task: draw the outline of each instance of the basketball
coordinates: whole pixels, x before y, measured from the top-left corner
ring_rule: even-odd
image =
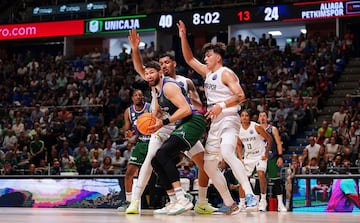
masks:
[[[150,135],[151,134],[148,129],[148,127],[154,125],[156,122],[156,118],[154,114],[150,113],[144,113],[137,118],[136,122],[136,126],[139,132],[146,135]]]

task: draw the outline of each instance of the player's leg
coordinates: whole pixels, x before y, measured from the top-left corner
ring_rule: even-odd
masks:
[[[222,131],[220,148],[221,154],[223,158],[233,171],[234,175],[241,185],[245,192],[246,200],[246,206],[247,210],[253,210],[257,209],[258,203],[253,192],[248,178],[246,175],[245,169],[243,163],[236,157],[235,153],[235,149],[237,142],[237,130],[234,128],[227,128]]]
[[[153,167],[152,169],[151,161],[162,144],[165,137],[165,136],[157,134],[153,134],[151,137],[148,147],[148,150],[144,161],[140,169],[137,182],[136,189],[132,198],[132,200],[129,206],[126,210],[127,215],[128,214],[138,214],[139,212],[139,204],[141,197],[150,178],[152,173]]]
[[[259,211],[266,211],[267,205],[266,194],[267,186],[267,182],[265,174],[265,171],[259,169],[257,172],[259,178],[260,190],[260,198],[259,207]],[[265,161],[264,161],[265,163],[267,162]]]
[[[168,192],[172,188],[174,189],[176,198],[176,203],[171,205],[168,210],[168,214],[172,215],[181,213],[185,211],[189,210],[193,208],[193,204],[185,196],[185,192],[181,186],[179,172],[176,166],[179,161],[179,156],[189,145],[184,141],[177,136],[171,135],[169,139],[163,143],[163,144],[157,152],[151,163],[155,171],[158,175],[161,183],[165,188]]]
[[[282,181],[280,177],[280,169],[277,165],[277,161],[278,157],[273,157],[268,160],[268,164],[267,173],[268,177],[272,180],[274,184],[273,189],[273,195],[275,195],[277,199],[278,207],[277,207],[279,212],[286,212],[287,210],[283,202],[283,196],[284,186]]]
[[[248,179],[253,175],[256,165],[258,161],[257,159],[253,159],[250,157],[244,157],[243,162],[242,162],[244,166],[245,169],[245,173]],[[239,195],[240,201],[239,206],[242,212],[246,210],[246,194],[241,184],[240,183],[239,191]],[[255,210],[257,209],[252,209]]]
[[[194,208],[194,211],[200,214],[210,214],[218,209],[213,207],[212,207],[210,203],[208,202],[207,197],[207,191],[209,182],[209,178],[207,174],[204,169],[204,148],[200,141],[198,141],[190,150],[185,152],[186,155],[193,160],[198,167],[199,175],[198,173],[199,187],[198,198],[196,204]]]

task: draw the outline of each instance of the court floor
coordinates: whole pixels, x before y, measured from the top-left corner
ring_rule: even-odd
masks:
[[[56,208],[57,209],[47,208],[0,208],[0,222],[7,223],[80,223],[84,222],[85,223],[190,223],[195,222],[218,223],[232,223],[236,222],[253,223],[299,222],[306,223],[316,222],[317,223],[328,223],[347,222],[345,223],[359,222],[360,214],[358,213],[295,213],[289,212],[285,213],[271,212],[266,212],[262,213],[258,212],[252,212],[250,213],[242,212],[236,215],[229,216],[219,215],[197,215],[192,210],[181,215],[173,216],[154,216],[150,210],[144,210],[141,215],[125,215],[124,213],[120,213],[112,209],[72,209],[68,208],[64,209]]]

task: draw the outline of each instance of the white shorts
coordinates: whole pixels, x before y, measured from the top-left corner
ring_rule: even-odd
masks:
[[[174,125],[166,125],[161,128],[155,133],[151,135],[151,142],[157,142],[157,144],[150,143],[149,145],[157,145],[158,147],[156,150],[160,148],[163,143],[169,138],[171,133],[176,129],[176,126]],[[184,154],[190,158],[195,155],[201,152],[204,152],[204,148],[200,141],[196,141],[198,142],[189,150],[184,152]]]
[[[221,153],[221,144],[231,145],[232,148],[228,148],[235,151],[240,125],[240,119],[238,113],[221,113],[219,117],[212,121],[208,134],[206,143],[205,148],[205,155],[204,159],[217,159],[222,160]]]
[[[267,168],[267,160],[262,160],[260,155],[260,157],[256,156],[258,157],[252,157],[244,159],[243,160],[244,166],[246,171],[246,175],[249,177],[252,176],[252,175],[254,171],[256,166],[256,171],[262,171],[266,172]]]

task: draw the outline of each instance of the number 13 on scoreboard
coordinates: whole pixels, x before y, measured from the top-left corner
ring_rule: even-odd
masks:
[[[241,10],[237,12],[238,22],[263,22],[278,21],[279,19],[279,10],[278,6],[273,6],[275,7],[264,7],[262,10],[262,7],[259,8],[255,10],[251,9],[249,9]]]

